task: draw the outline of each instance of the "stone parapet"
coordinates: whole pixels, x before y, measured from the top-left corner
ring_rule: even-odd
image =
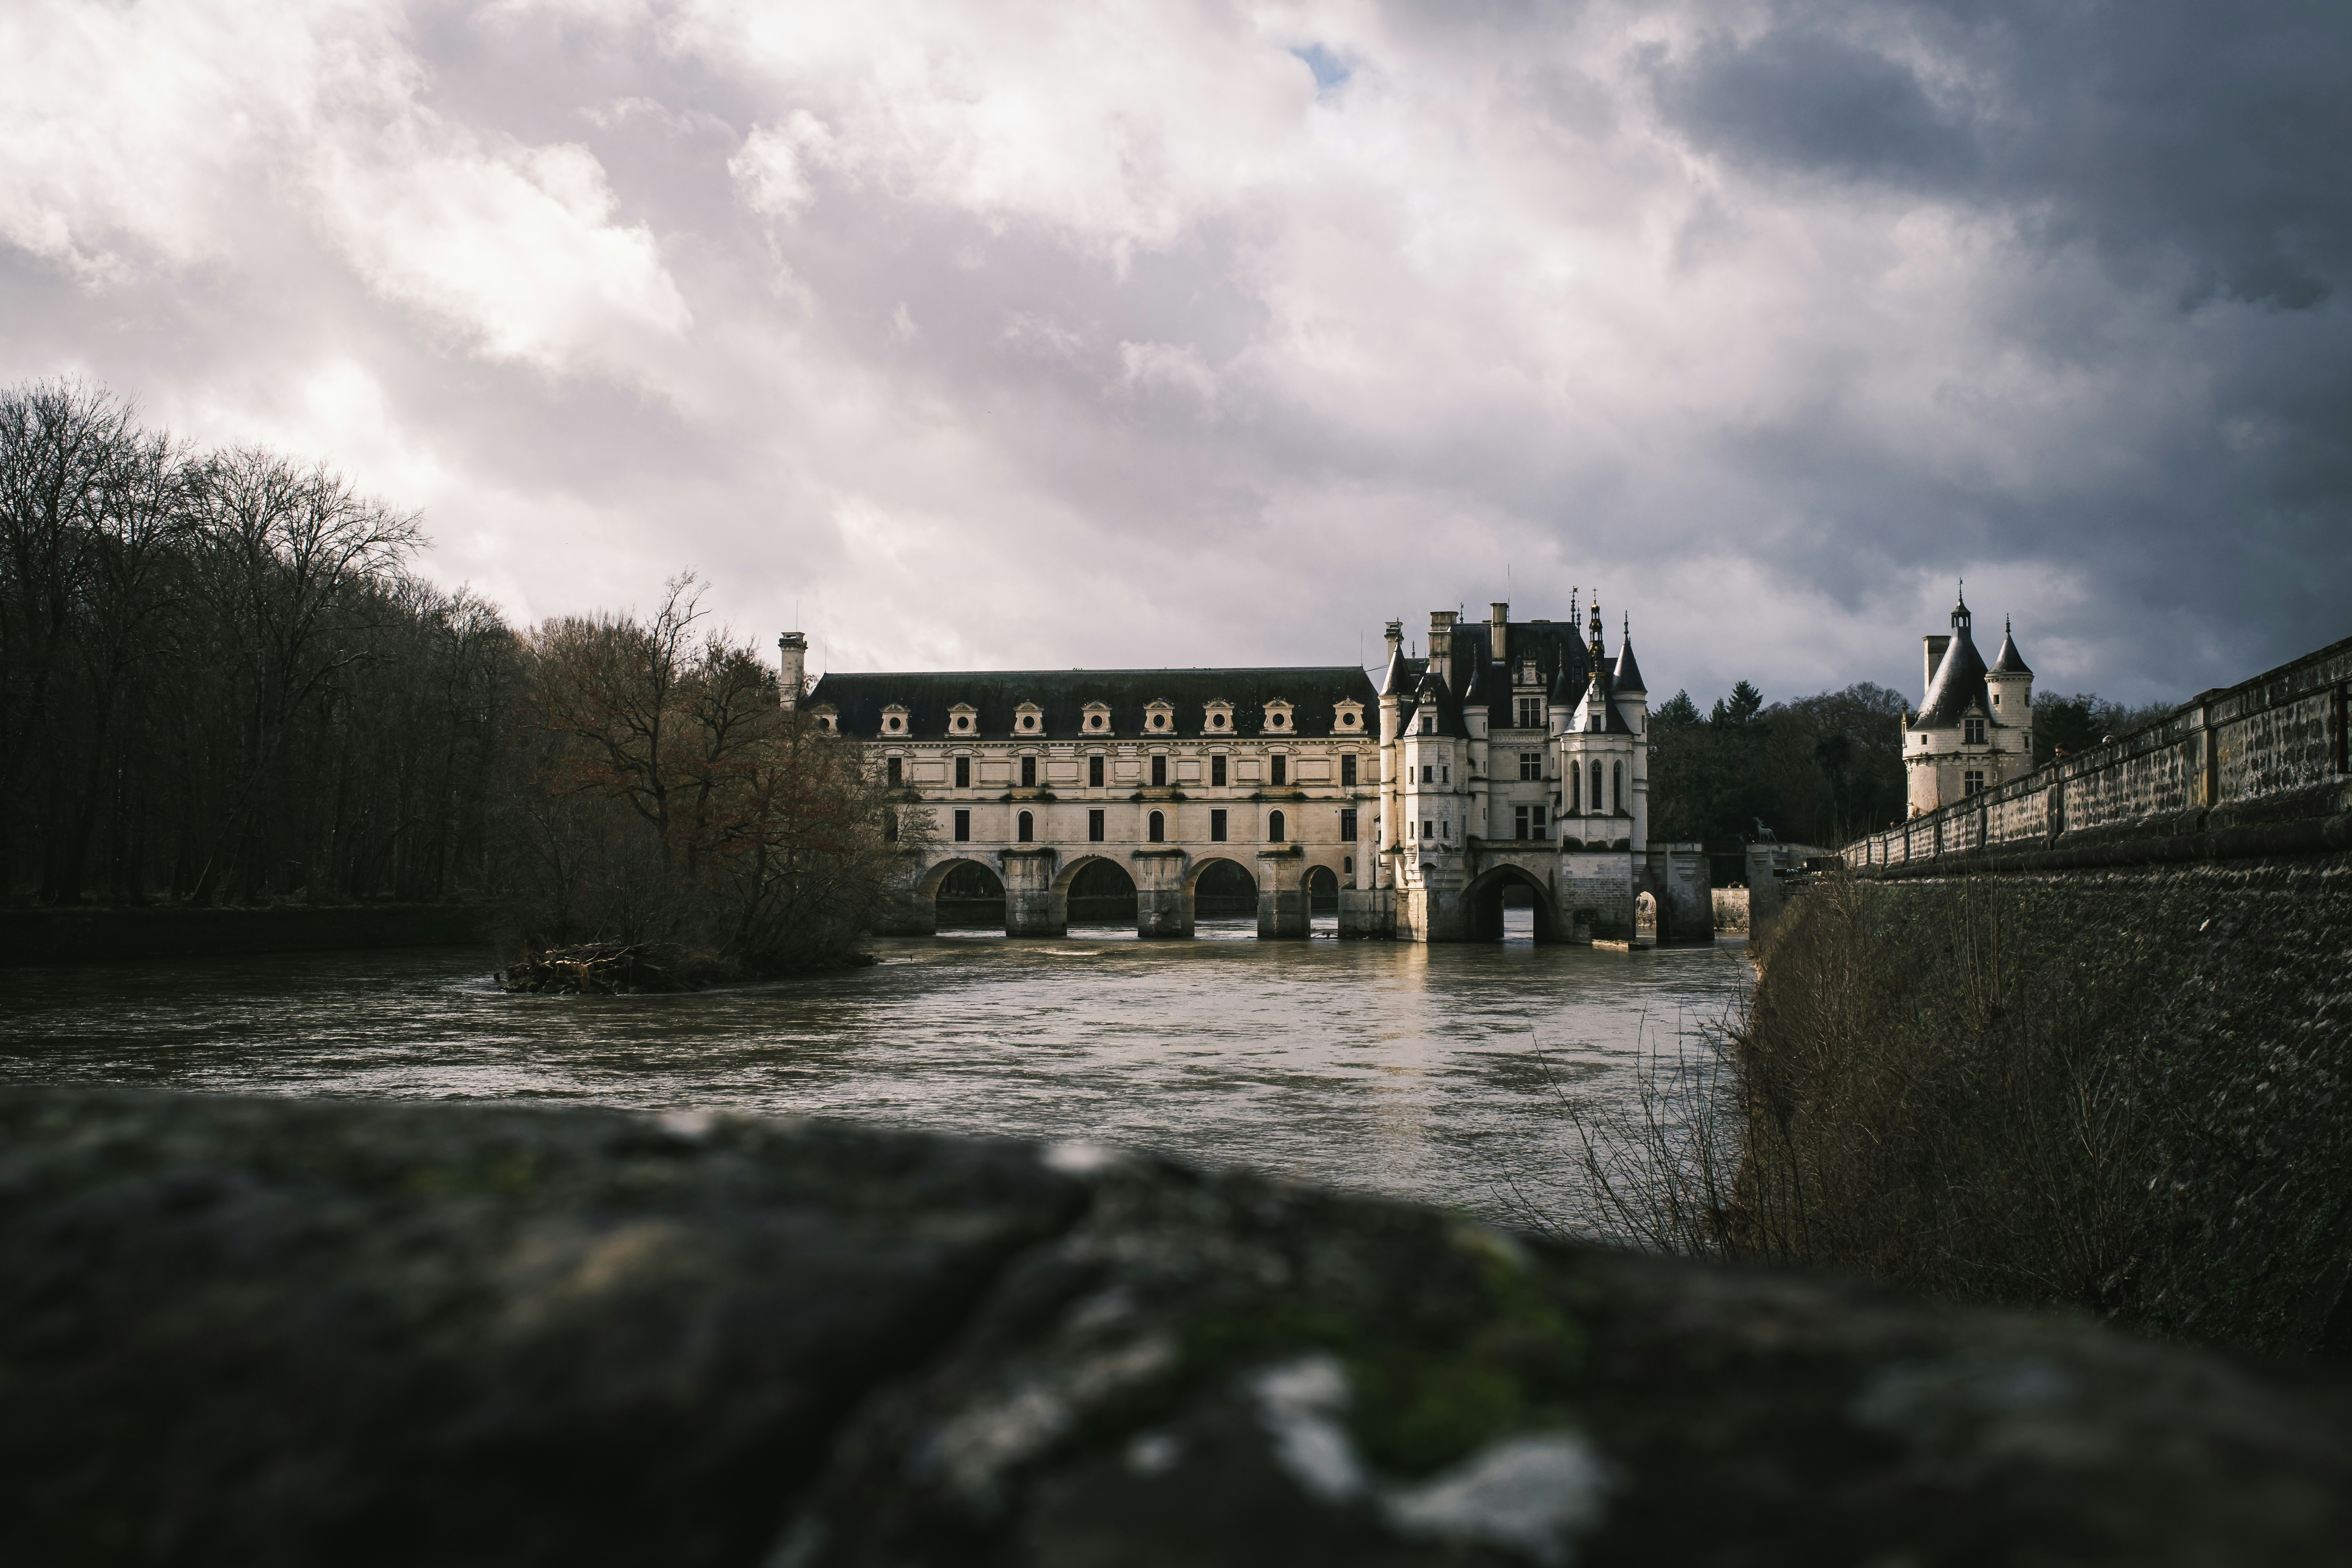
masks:
[[[2347,639],[2231,688],[2204,694],[2153,725],[1847,846],[1842,859],[1856,874],[1883,878],[1945,874],[1957,865],[2025,870],[2063,870],[2137,864],[2312,855],[2352,848],[2352,771],[2347,758],[2347,691],[2352,691],[2352,639]]]

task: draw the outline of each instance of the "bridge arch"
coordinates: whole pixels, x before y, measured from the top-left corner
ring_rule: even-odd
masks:
[[[1517,864],[1507,862],[1494,866],[1471,881],[1461,895],[1473,941],[1501,941],[1505,934],[1504,906],[1506,889],[1523,887],[1532,893],[1534,940],[1539,943],[1561,941],[1552,889],[1538,875]]]
[[[973,929],[1003,925],[1006,889],[997,868],[979,856],[957,854],[934,864],[915,886],[914,896],[920,904],[929,906],[931,929],[950,928]]]
[[[1340,885],[1338,874],[1328,866],[1315,865],[1307,868],[1303,880],[1309,917],[1325,914],[1337,915]]]
[[[1126,864],[1102,854],[1084,854],[1072,858],[1057,874],[1050,889],[1063,908],[1067,923],[1090,926],[1136,923],[1139,910],[1139,887]]]
[[[1182,892],[1196,919],[1255,918],[1261,885],[1255,868],[1235,857],[1213,855],[1195,858],[1184,871]]]

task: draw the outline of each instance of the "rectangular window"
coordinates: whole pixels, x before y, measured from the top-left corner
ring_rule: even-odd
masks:
[[[1517,727],[1523,729],[1540,729],[1546,726],[1543,699],[1533,696],[1523,696],[1517,699]]]
[[[1539,781],[1542,776],[1543,757],[1541,752],[1523,752],[1519,754],[1518,777],[1523,781]]]
[[[1358,814],[1355,808],[1341,808],[1339,815],[1339,837],[1342,842],[1355,842],[1358,837]]]
[[[1037,759],[1033,755],[1024,755],[1021,758],[1020,777],[1022,787],[1034,787],[1036,783],[1037,771]]]
[[[1439,825],[1441,837],[1450,838],[1450,819],[1442,819]]]
[[[1105,838],[1105,822],[1106,815],[1103,809],[1093,809],[1088,812],[1088,838],[1090,842],[1103,842]]]
[[[902,758],[894,756],[887,759],[886,771],[886,782],[889,786],[896,787],[902,784]]]
[[[1442,765],[1440,771],[1442,783],[1450,784],[1450,765]]]
[[[896,843],[898,838],[898,820],[897,812],[886,810],[883,814],[882,824],[885,843]]]
[[[1344,753],[1340,760],[1340,783],[1343,787],[1353,787],[1359,784],[1358,759],[1356,753]]]
[[[1434,773],[1435,770],[1433,764],[1423,764],[1422,768],[1422,783],[1426,784],[1434,784]]]
[[[1346,873],[1353,875],[1353,857],[1345,857],[1343,860],[1343,868]]]
[[[1270,783],[1276,785],[1283,785],[1286,784],[1286,755],[1277,754],[1270,759]]]
[[[1435,837],[1433,822],[1424,819],[1421,826],[1421,836],[1424,840]]]
[[[967,755],[960,755],[955,759],[954,774],[954,784],[957,788],[969,788],[971,784],[971,758]]]
[[[1986,743],[1986,721],[1979,718],[1964,719],[1964,743],[1974,745]]]
[[[1531,837],[1541,839],[1548,837],[1546,816],[1546,807],[1540,804],[1531,807]]]
[[[1102,754],[1097,753],[1088,756],[1088,776],[1087,781],[1089,787],[1098,788],[1103,786],[1105,782],[1105,760]]]
[[[971,838],[971,811],[967,809],[957,809],[953,815],[953,837],[956,842],[968,842]]]
[[[1530,838],[1530,816],[1529,809],[1526,805],[1514,807],[1514,838],[1523,840]]]
[[[1150,760],[1150,784],[1152,787],[1164,787],[1167,783],[1167,758],[1165,754],[1154,754]]]
[[[1223,787],[1227,783],[1227,759],[1223,753],[1212,756],[1210,763],[1211,771],[1210,784],[1214,786]]]
[[[1210,837],[1212,841],[1219,842],[1228,841],[1228,818],[1226,809],[1212,809],[1210,816]]]
[[[1985,788],[1985,775],[1981,770],[1967,770],[1963,775],[1963,788],[1964,795],[1972,796],[1983,792]]]
[[[1436,731],[1436,718],[1434,714],[1424,714],[1420,718],[1420,732],[1426,734],[1433,734]]]

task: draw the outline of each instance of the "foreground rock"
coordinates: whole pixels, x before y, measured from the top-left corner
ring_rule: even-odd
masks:
[[[1702,1563],[2312,1563],[2352,1562],[2352,1445],[2336,1405],[2224,1361],[2066,1323],[1933,1310],[1850,1284],[1538,1246],[1412,1208],[1062,1151],[774,1122],[662,1123],[606,1113],[58,1090],[0,1093],[0,1559],[12,1563],[896,1564]]]

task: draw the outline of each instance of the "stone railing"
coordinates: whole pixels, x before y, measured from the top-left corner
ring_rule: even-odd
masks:
[[[1841,853],[1849,868],[1871,876],[1904,876],[1945,871],[1961,863],[2021,869],[2054,869],[2157,860],[2216,859],[2352,848],[2352,787],[2347,787],[2347,700],[2352,679],[2352,639],[2347,639],[2231,688],[2204,693],[2158,722],[1895,827],[1853,841]]]

